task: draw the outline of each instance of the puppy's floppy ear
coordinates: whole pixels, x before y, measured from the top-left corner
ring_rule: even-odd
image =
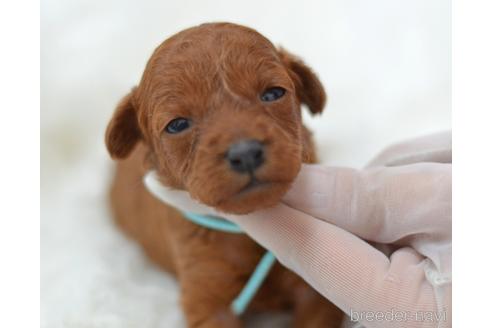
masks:
[[[119,103],[113,116],[107,127],[105,138],[106,146],[112,158],[121,159],[125,158],[128,156],[142,136],[138,123],[136,109],[134,106],[133,98],[134,90],[124,97]]]
[[[284,49],[280,48],[278,52],[284,64],[289,71],[289,74],[293,80],[295,85],[297,95],[300,101],[306,105],[307,105],[311,112],[314,114],[322,112],[326,102],[327,97],[322,84],[314,72],[300,59],[291,54]]]

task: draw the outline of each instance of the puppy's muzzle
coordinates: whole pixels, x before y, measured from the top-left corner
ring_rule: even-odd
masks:
[[[257,140],[242,140],[230,146],[228,151],[226,155],[226,159],[229,163],[231,169],[239,173],[247,173],[251,174],[259,167],[263,164],[265,160],[264,147],[262,143]]]

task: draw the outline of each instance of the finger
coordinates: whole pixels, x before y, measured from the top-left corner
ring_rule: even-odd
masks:
[[[279,205],[273,209],[258,212],[252,215],[229,217],[254,239],[277,256],[280,262],[300,275],[319,292],[347,313],[351,311],[381,311],[392,307],[405,311],[420,311],[435,310],[436,305],[434,299],[433,289],[427,281],[423,269],[423,258],[413,250],[408,248],[395,252],[390,259],[367,243],[353,235],[333,225],[315,219],[284,205]]]
[[[450,232],[451,218],[451,164],[420,163],[398,167],[382,167],[367,169],[361,171],[349,168],[329,167],[317,165],[304,165],[293,185],[282,200],[285,204],[317,218],[334,224],[367,240],[385,243],[390,243],[408,236],[426,233],[437,239]]]
[[[452,141],[451,131],[444,131],[446,132],[437,133],[416,138],[395,144],[385,149],[368,164],[368,167],[381,166],[390,166],[403,165],[421,162],[428,162],[451,163],[452,157]]]
[[[191,212],[199,214],[213,214],[215,213],[214,209],[198,202],[191,198],[188,192],[179,190],[174,190],[163,185],[160,181],[156,171],[149,171],[144,178],[144,183],[148,190],[157,198],[181,211],[187,212]]]

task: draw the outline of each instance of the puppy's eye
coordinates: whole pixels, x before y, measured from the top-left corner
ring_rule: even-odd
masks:
[[[261,100],[265,102],[269,102],[274,101],[280,98],[284,95],[286,91],[284,88],[280,87],[273,87],[265,90],[263,94],[260,96]]]
[[[166,132],[170,133],[171,134],[175,134],[181,132],[186,129],[190,126],[190,123],[188,119],[182,118],[176,118],[168,123],[168,124],[165,128]]]

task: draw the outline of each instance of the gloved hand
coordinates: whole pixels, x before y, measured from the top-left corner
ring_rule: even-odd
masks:
[[[304,165],[292,187],[278,206],[245,215],[235,215],[220,213],[191,199],[188,193],[169,189],[161,185],[152,173],[146,175],[146,185],[161,200],[182,210],[206,214],[215,214],[237,223],[249,235],[267,249],[273,252],[281,263],[301,276],[317,290],[351,317],[369,327],[451,327],[451,133],[444,133],[402,143],[389,148],[362,170],[316,165]]]

